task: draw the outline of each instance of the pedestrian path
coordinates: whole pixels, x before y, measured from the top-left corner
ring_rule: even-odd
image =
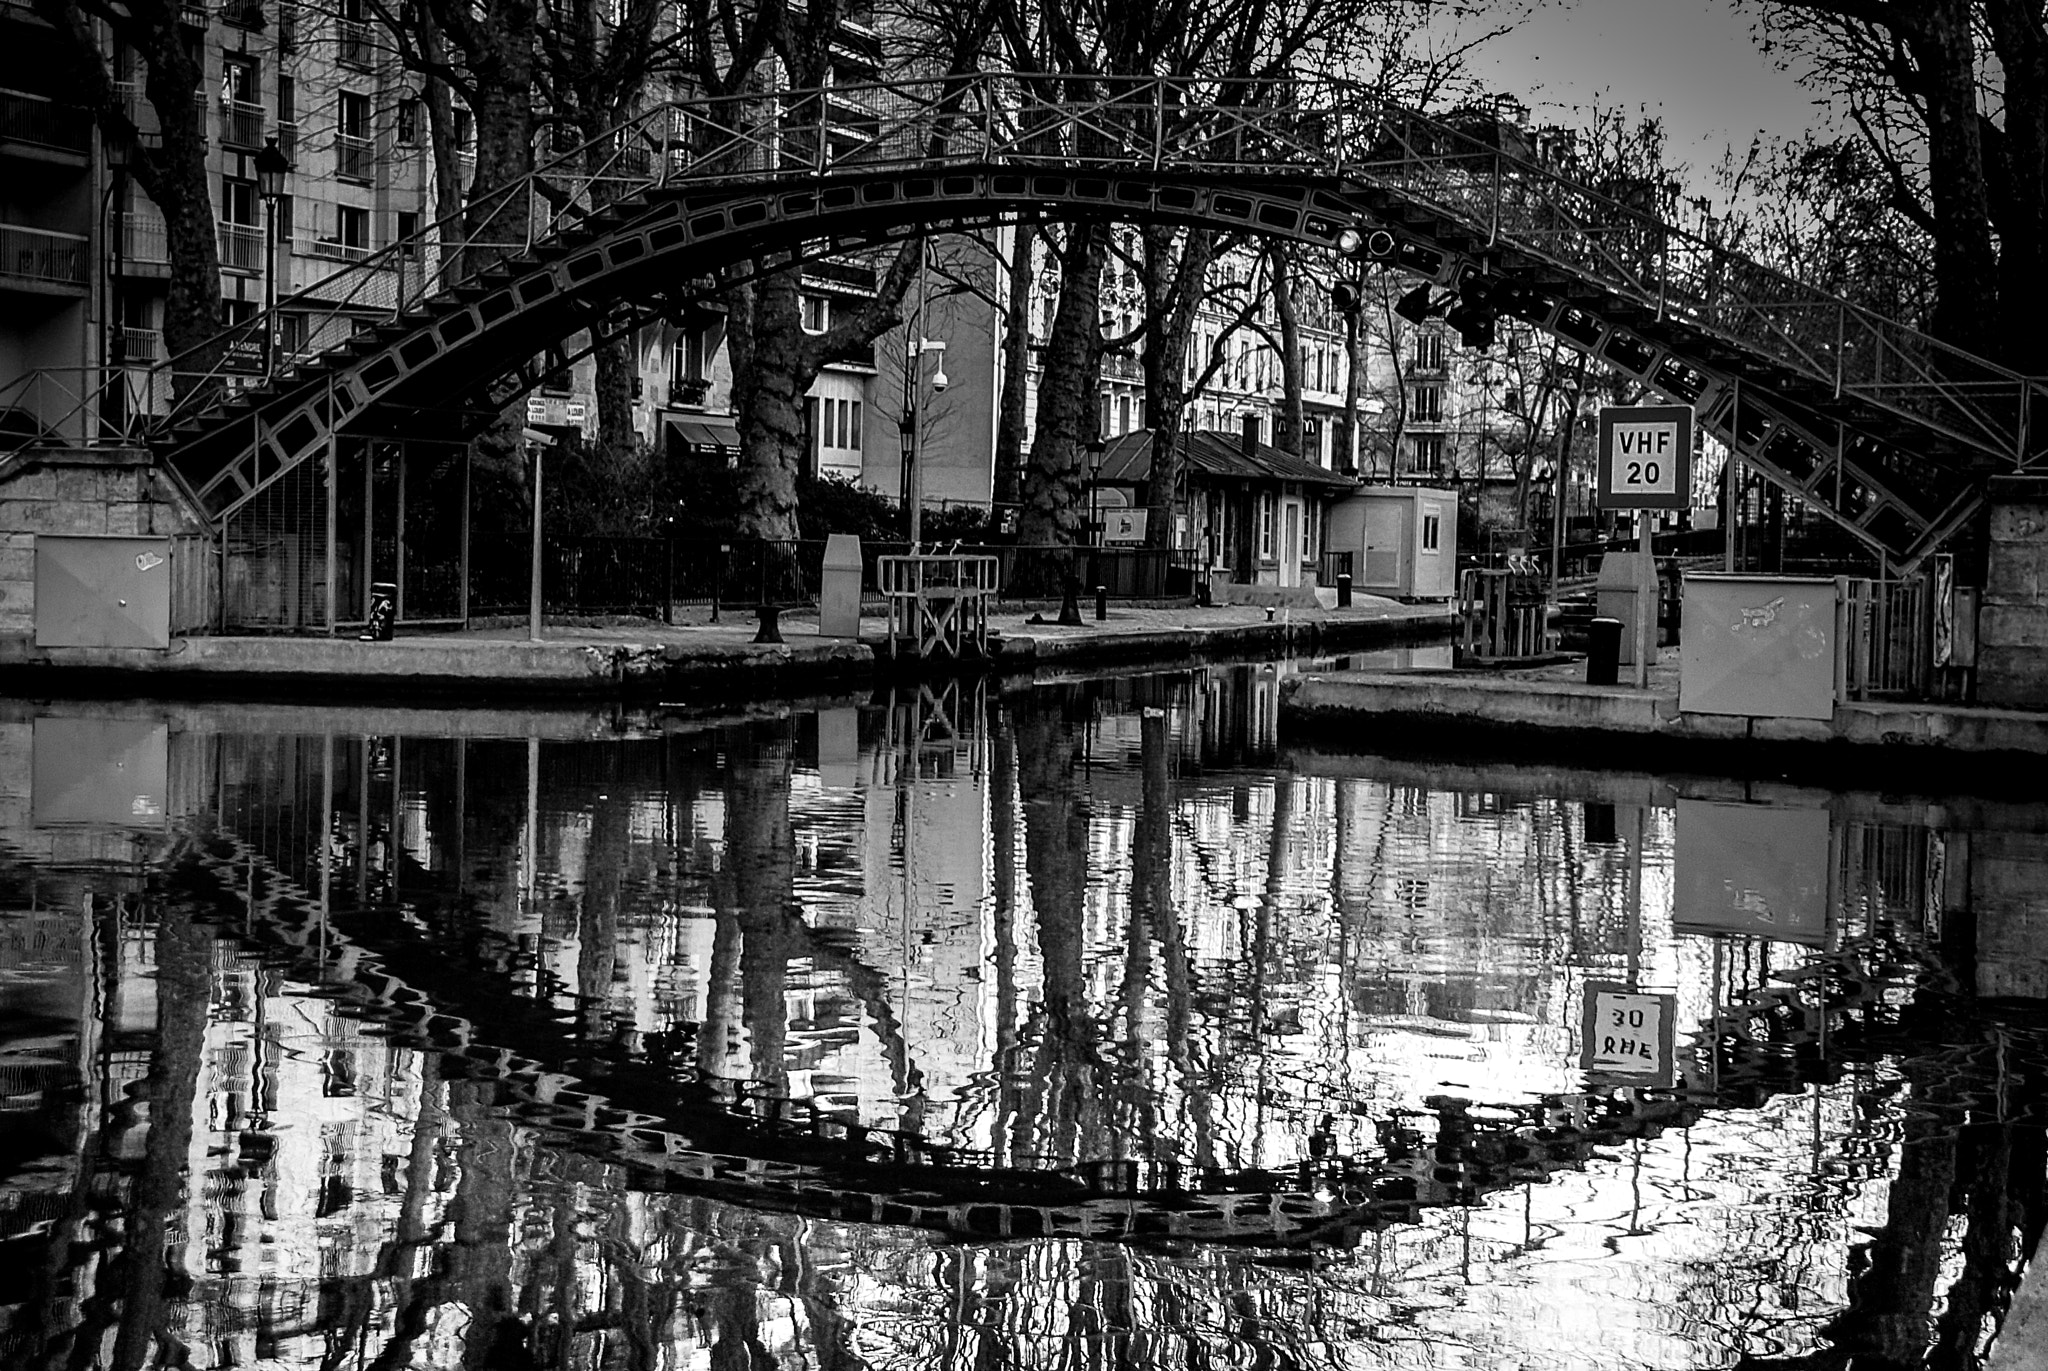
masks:
[[[860,639],[823,637],[813,614],[793,612],[781,617],[781,643],[759,643],[752,613],[729,610],[718,618],[676,623],[548,624],[536,639],[524,624],[446,632],[404,632],[386,642],[363,642],[354,637],[202,636],[174,639],[169,649],[41,648],[24,638],[0,638],[0,680],[11,692],[120,689],[142,694],[306,691],[405,699],[426,695],[477,702],[542,697],[766,698],[858,689],[920,668],[908,659],[889,660],[883,618],[862,618]],[[1453,613],[1445,604],[1411,606],[1363,595],[1351,606],[1267,610],[1255,607],[1110,607],[1106,619],[1095,620],[1091,602],[1079,627],[1051,623],[1057,612],[1012,610],[993,615],[989,667],[1000,672],[1030,672],[1039,665],[1142,664],[1166,667],[1224,657],[1298,655],[1448,633]]]

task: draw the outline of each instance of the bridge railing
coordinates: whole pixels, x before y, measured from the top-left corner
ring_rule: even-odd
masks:
[[[1077,78],[1005,72],[805,90],[761,92],[655,105],[588,143],[543,157],[533,171],[475,199],[456,217],[432,225],[280,301],[276,312],[304,318],[303,343],[279,355],[274,384],[290,385],[292,367],[343,346],[354,336],[589,220],[610,205],[658,185],[772,177],[798,183],[895,169],[1001,165],[1045,171],[1155,167],[1198,173],[1263,173],[1283,167],[1390,189],[1650,308],[1738,342],[1826,385],[1912,417],[1981,450],[2021,461],[2042,455],[2045,439],[2026,431],[2036,407],[2048,411],[2044,387],[1733,252],[1454,121],[1409,111],[1352,82],[1316,79],[1209,81],[1157,77]],[[106,392],[138,389],[129,375],[79,381],[80,407],[115,408],[127,423],[158,427],[216,404],[246,349],[226,333],[152,368],[144,393],[175,395],[168,408],[120,409]],[[241,327],[244,337],[277,336],[273,314]],[[1306,227],[1333,237],[1347,217],[1339,205],[1328,223]],[[69,413],[43,418],[54,429],[87,427]]]

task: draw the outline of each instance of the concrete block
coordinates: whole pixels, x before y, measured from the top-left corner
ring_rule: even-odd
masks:
[[[2048,648],[1999,646],[1991,648],[1980,647],[1978,674],[1978,698],[1980,703],[2005,708],[2048,708]]]
[[[1978,620],[1979,652],[2004,648],[2048,647],[2048,605],[1987,604],[1981,607]]]
[[[1994,544],[1990,551],[1983,603],[1989,605],[2041,605],[2048,585],[2048,544],[2034,543]]]
[[[105,498],[102,471],[90,468],[65,468],[54,471],[53,499],[64,502],[97,503]]]
[[[0,580],[0,633],[27,633],[33,630],[34,589],[32,580]]]
[[[137,535],[148,532],[149,510],[147,506],[139,503],[118,503],[106,505],[104,509],[105,531],[110,534]]]
[[[0,502],[0,530],[61,534],[96,534],[104,532],[104,508],[97,504],[76,504],[51,500],[31,500],[9,499]]]
[[[1989,524],[1989,535],[1993,544],[2031,542],[2048,535],[2048,507],[2031,501],[1995,505],[1990,513]]]

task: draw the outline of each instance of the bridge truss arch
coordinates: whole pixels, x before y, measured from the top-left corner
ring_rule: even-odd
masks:
[[[2048,459],[2048,388],[1794,280],[1571,179],[1493,128],[1462,128],[1395,107],[1342,83],[1294,80],[1196,83],[1147,78],[1098,82],[1090,99],[1047,98],[1055,83],[999,74],[663,105],[471,208],[468,250],[443,254],[439,227],[383,251],[277,307],[311,319],[308,348],[270,379],[225,396],[218,384],[185,384],[185,402],[157,405],[148,440],[220,521],[340,436],[473,428],[542,379],[532,358],[578,332],[599,339],[685,309],[733,264],[820,256],[934,230],[980,228],[1008,221],[1094,219],[1207,226],[1332,248],[1342,229],[1364,223],[1395,235],[1394,268],[1445,286],[1469,286],[1494,312],[1527,321],[1699,412],[1701,424],[1767,478],[1860,538],[1890,570],[1910,570],[1981,506],[1984,478]],[[168,397],[174,358],[143,392]],[[490,244],[493,221],[517,225],[512,242]],[[242,328],[275,331],[264,316]]]

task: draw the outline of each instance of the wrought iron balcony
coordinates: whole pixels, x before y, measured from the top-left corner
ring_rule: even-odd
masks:
[[[261,105],[243,101],[223,101],[219,112],[219,139],[224,146],[261,150],[264,140],[265,111]]]
[[[128,210],[122,217],[122,262],[125,267],[160,267],[168,264],[167,230],[159,212],[152,207]]]
[[[91,122],[84,112],[55,102],[43,96],[11,90],[0,90],[0,145],[19,144],[50,151],[84,155],[91,150]]]
[[[345,64],[360,67],[369,67],[375,59],[369,26],[365,22],[336,18],[335,25],[338,60]]]
[[[33,283],[37,285],[84,288],[88,282],[87,238],[81,236],[0,223],[0,278],[12,284]]]
[[[374,147],[370,139],[346,134],[336,134],[337,175],[343,179],[368,182],[372,177]]]
[[[162,336],[160,330],[123,326],[117,330],[115,335],[116,355],[114,361],[130,363],[153,363],[162,356]]]
[[[218,225],[218,246],[220,267],[228,270],[259,271],[263,268],[264,240],[261,227],[223,222]]]

